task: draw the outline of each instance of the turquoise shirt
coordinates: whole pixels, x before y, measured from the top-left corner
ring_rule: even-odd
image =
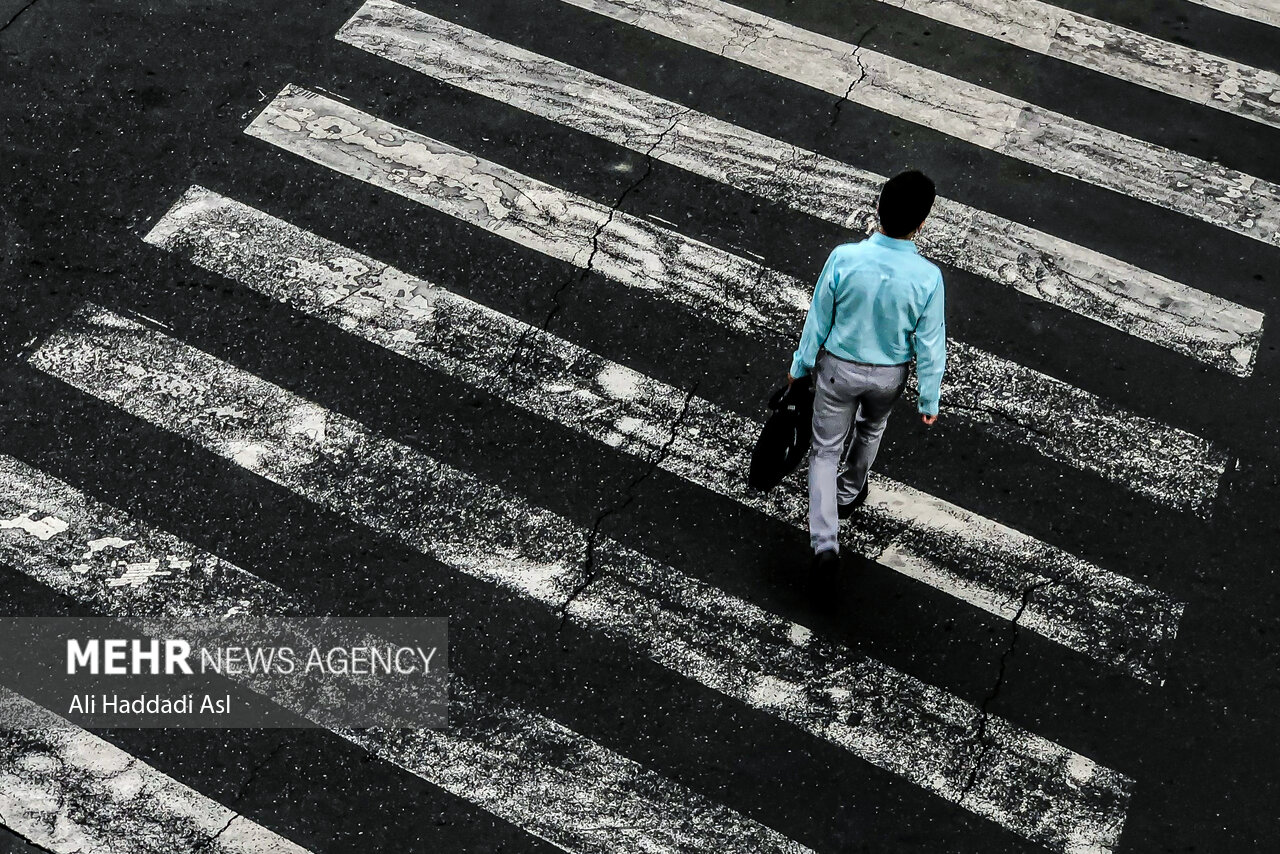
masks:
[[[920,255],[913,241],[891,238],[878,231],[862,242],[839,245],[830,255],[816,285],[800,342],[789,373],[794,377],[806,376],[812,369],[821,347],[840,358],[877,365],[894,365],[916,360],[919,412],[934,416],[938,411],[940,387],[946,361],[945,298],[940,268]]]

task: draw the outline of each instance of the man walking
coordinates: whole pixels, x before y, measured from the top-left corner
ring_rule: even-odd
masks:
[[[867,499],[868,479],[891,409],[906,385],[911,358],[915,358],[919,394],[918,409],[924,423],[931,426],[937,419],[940,389],[946,358],[944,287],[939,267],[919,255],[913,240],[936,199],[933,181],[919,171],[906,171],[885,182],[877,205],[878,230],[863,242],[840,245],[831,253],[817,282],[800,341],[789,372],[789,381],[814,373],[814,405],[809,476],[810,532],[816,570],[829,569],[838,562],[838,524]]]

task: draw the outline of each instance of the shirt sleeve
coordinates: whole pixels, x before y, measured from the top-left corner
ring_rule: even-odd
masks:
[[[833,322],[833,314],[835,287],[835,262],[836,254],[834,250],[827,260],[816,284],[798,348],[794,353],[790,371],[791,376],[797,378],[807,376],[814,366],[818,352],[825,342],[830,333]]]
[[[921,414],[934,415],[938,413],[941,383],[946,363],[945,297],[943,283],[939,274],[938,285],[928,301],[918,322],[913,336],[918,387],[918,410]]]

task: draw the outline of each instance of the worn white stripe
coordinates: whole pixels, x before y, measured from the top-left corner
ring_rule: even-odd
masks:
[[[807,629],[669,568],[489,484],[137,323],[89,305],[31,356],[32,365],[163,429],[170,430],[308,499],[398,539],[443,563],[563,613],[567,618],[621,640],[682,676],[789,723],[1056,852],[1113,851],[1123,824],[1132,780],[872,659],[826,641]],[[245,415],[232,419],[214,414],[229,408]]]
[[[454,675],[448,730],[337,730],[338,734],[384,759],[562,849],[583,854],[650,852],[659,854],[706,851],[752,854],[762,851],[803,854],[810,850],[758,823],[650,771],[550,719],[479,692]],[[17,512],[61,521],[65,527],[54,537],[41,539],[29,533],[0,532],[0,557],[40,582],[91,606],[95,611],[144,628],[183,619],[238,613],[282,617],[320,611],[313,602],[301,603],[275,585],[81,493],[69,485],[12,458],[0,454],[0,513]],[[172,576],[148,589],[111,587],[113,564],[126,556],[139,560],[161,558],[174,565]],[[171,843],[165,847],[121,850],[169,854],[193,848]],[[207,850],[285,852],[296,850],[284,844],[277,848],[212,848]],[[108,779],[120,766],[104,761],[101,775]],[[107,537],[117,544],[96,552],[92,546]],[[222,410],[214,418],[235,419],[235,414]],[[221,827],[232,816],[215,813]],[[120,850],[87,846],[81,851]],[[0,771],[0,799],[6,789]]]
[[[348,737],[405,769],[471,801],[567,851],[593,854],[647,852],[670,854],[698,852],[813,854],[812,850],[573,731],[551,719],[495,697],[480,694],[463,684],[455,686],[448,730],[370,730],[349,732]]]
[[[1280,247],[1280,185],[1112,131],[893,57],[800,28],[718,0],[562,0],[574,5],[820,90],[1011,157],[1202,220]]]
[[[1280,75],[1170,42],[1102,20],[1035,0],[880,0],[885,3],[1107,75],[1275,127],[1280,127]]]
[[[760,425],[521,322],[264,213],[200,187],[193,187],[155,226],[145,240],[384,347],[463,380],[535,414],[557,422],[621,450],[655,461],[661,468],[802,529],[806,526],[807,499],[803,482],[795,476],[766,495],[747,489],[744,476]],[[1146,681],[1157,681],[1172,644],[1183,605],[1156,591],[1101,569],[1010,528],[886,478],[876,478],[876,488],[854,526],[842,526],[842,544],[903,573],[1095,659],[1115,665]],[[518,349],[521,355],[513,372],[509,353]]]
[[[794,339],[799,333],[812,289],[796,279],[652,223],[564,191],[448,145],[375,118],[349,106],[290,85],[255,119],[246,132],[322,165],[429,206],[508,239],[703,314],[724,327],[751,334],[767,333]],[[1207,510],[1226,466],[1226,455],[1203,439],[1131,413],[1051,377],[952,340],[942,394],[947,413],[973,422],[1003,438],[1021,443],[1050,458],[1099,475],[1160,502],[1181,508]]]
[[[339,39],[409,68],[765,198],[838,224],[859,225],[873,211],[883,177],[746,129],[506,43],[389,0],[369,0],[338,33]],[[943,198],[936,203],[934,215],[918,240],[924,254],[1240,376],[1250,375],[1261,336],[1263,314],[1028,227]]]
[[[169,854],[197,850],[211,854],[307,854],[302,848],[168,776],[112,744],[64,720],[6,688],[0,687],[0,720],[23,720],[22,727],[0,730],[0,822],[36,846],[54,854]],[[0,532],[0,544],[12,536],[30,537],[30,533]],[[6,463],[0,458],[0,472]]]
[[[1280,28],[1280,4],[1274,0],[1190,0],[1188,1],[1235,16],[1248,19]]]

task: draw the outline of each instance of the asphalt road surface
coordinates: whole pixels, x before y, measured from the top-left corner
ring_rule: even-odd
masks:
[[[1280,829],[1279,397],[1274,325],[1280,228],[1280,11],[1273,0],[1021,0],[589,0],[150,2],[2,0],[0,263],[0,596],[6,616],[105,615],[137,627],[181,613],[448,617],[454,700],[446,730],[83,730],[64,724],[7,733],[0,746],[0,850],[69,852],[1059,852],[1271,852]],[[919,245],[945,272],[951,352],[938,425],[920,425],[909,394],[890,423],[867,505],[843,530],[841,578],[820,588],[809,580],[802,473],[765,496],[746,489],[743,466],[769,394],[785,375],[815,277],[832,246],[862,237],[882,178],[908,167],[928,171],[941,195]]]

